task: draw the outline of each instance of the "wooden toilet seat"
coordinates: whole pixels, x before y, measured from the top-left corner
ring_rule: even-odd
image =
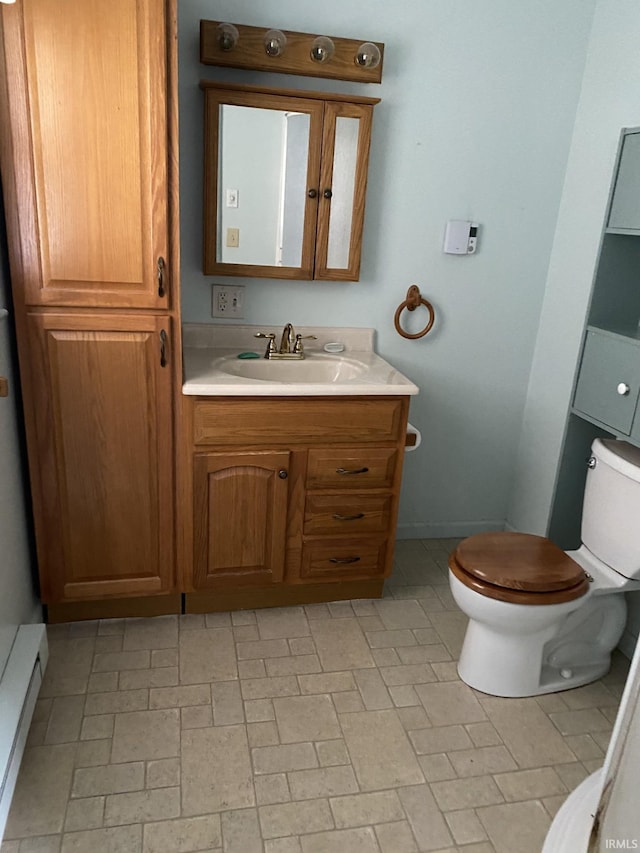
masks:
[[[449,557],[449,566],[454,575],[466,586],[483,595],[506,602],[531,605],[547,605],[570,601],[585,595],[589,587],[589,581],[582,567],[551,541],[543,537],[521,533],[500,532],[476,534],[463,540]]]

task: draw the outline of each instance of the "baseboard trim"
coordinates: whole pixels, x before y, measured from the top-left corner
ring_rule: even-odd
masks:
[[[427,523],[399,523],[397,527],[396,539],[426,539],[449,538],[461,538],[482,532],[497,532],[505,529],[505,521],[483,521],[479,522],[449,522]]]

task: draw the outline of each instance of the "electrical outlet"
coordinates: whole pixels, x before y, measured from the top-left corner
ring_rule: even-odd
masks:
[[[239,319],[244,317],[244,286],[237,285],[233,286],[218,284],[214,284],[212,288],[212,316],[218,318],[230,318]]]

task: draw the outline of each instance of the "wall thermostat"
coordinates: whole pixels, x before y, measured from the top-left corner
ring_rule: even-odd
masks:
[[[472,254],[476,251],[477,245],[478,223],[464,220],[449,220],[446,226],[443,249],[444,253],[457,254]]]

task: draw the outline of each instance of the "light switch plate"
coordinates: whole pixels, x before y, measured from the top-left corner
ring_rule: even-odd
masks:
[[[220,284],[214,284],[212,288],[212,317],[217,318],[227,318],[240,319],[244,317],[244,286],[238,285],[231,286]]]

